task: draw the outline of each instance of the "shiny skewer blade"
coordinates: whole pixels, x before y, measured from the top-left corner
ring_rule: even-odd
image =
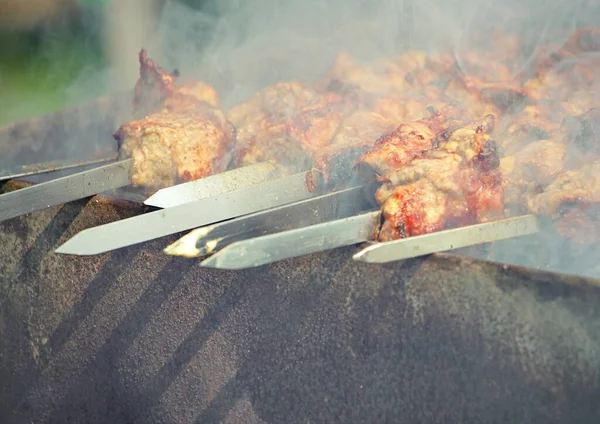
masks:
[[[68,175],[8,193],[0,195],[0,222],[9,219],[47,208],[130,185],[131,183],[130,175],[133,163],[132,159],[126,159],[96,168]],[[144,203],[158,207],[168,207],[184,203],[189,201],[208,197],[263,183],[280,176],[278,168],[268,163],[261,163],[244,167],[187,183],[160,190]],[[177,195],[182,195],[181,199],[177,200]]]
[[[352,217],[241,241],[231,244],[202,262],[201,266],[224,269],[244,269],[268,264],[282,260],[369,241],[380,219],[380,211],[373,211]],[[536,216],[527,215],[495,222],[470,226],[384,243],[375,243],[354,256],[355,260],[370,262],[386,262],[410,258],[457,248],[530,234],[539,231]],[[383,246],[385,256],[368,256],[369,252],[378,252],[377,246]],[[409,246],[409,249],[397,249],[403,245]],[[419,245],[425,241],[424,246]]]
[[[41,174],[52,173],[59,171],[64,171],[76,168],[82,168],[91,165],[98,165],[104,163],[111,162],[116,159],[115,154],[110,157],[105,157],[97,159],[75,163],[71,160],[60,160],[30,165],[25,165],[15,166],[9,169],[0,170],[0,182],[3,181]]]
[[[4,194],[0,196],[0,221],[6,220],[47,208],[94,195],[130,184],[130,175],[132,160],[128,159],[53,180]]]
[[[382,243],[377,243],[365,248],[353,256],[353,260],[371,263],[384,263],[407,259],[429,254],[451,250],[535,233],[539,231],[537,218],[531,214],[482,224],[463,227]]]
[[[194,228],[218,222],[263,210],[315,197],[320,194],[307,191],[304,172],[290,176],[270,181],[258,186],[253,186],[165,209],[118,221],[82,231],[66,242],[55,251],[57,253],[79,255],[94,255],[148,241]]]
[[[256,267],[294,257],[310,254],[359,243],[366,241],[371,237],[373,230],[379,221],[380,211],[374,211],[347,218],[255,238],[240,241],[232,244],[201,262],[201,266],[214,268],[235,270]]]
[[[165,254],[190,258],[208,255],[235,242],[246,239],[307,226],[355,215],[371,208],[371,204],[363,186],[357,186],[296,203],[264,211],[194,230],[164,249]]]
[[[267,181],[277,178],[281,175],[278,168],[274,165],[270,163],[259,163],[224,172],[219,174],[159,190],[143,202],[147,205],[162,208],[167,208],[202,199],[243,188],[261,184]]]

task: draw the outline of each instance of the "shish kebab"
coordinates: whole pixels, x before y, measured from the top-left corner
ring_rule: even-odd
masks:
[[[135,88],[134,111],[137,116],[151,113],[143,121],[144,127],[136,126],[136,122],[121,127],[115,136],[118,140],[126,137],[128,141],[120,150],[120,160],[94,169],[77,173],[9,193],[0,196],[0,221],[130,185],[142,187],[147,191],[161,189],[145,201],[147,205],[162,208],[177,206],[193,201],[206,200],[196,207],[214,205],[213,197],[261,184],[281,176],[280,168],[268,162],[259,162],[227,171],[227,149],[231,147],[233,129],[216,106],[219,100],[212,88],[200,82],[181,86],[174,86],[178,73],[166,73],[148,57],[143,49],[140,53],[140,78]],[[287,200],[295,201],[314,194],[304,193],[292,197],[276,199],[271,204],[263,198],[262,204],[253,207],[261,209],[276,206]],[[194,221],[194,213],[183,229],[206,224],[206,220]],[[169,150],[169,143],[179,143],[179,138],[188,142],[188,146],[174,146]],[[289,177],[280,182],[288,188],[296,181]],[[232,216],[213,214],[215,220],[227,219]],[[154,162],[150,172],[144,169],[144,165],[150,161]],[[236,202],[236,196],[227,196],[228,202]],[[245,198],[238,191],[239,203]],[[305,184],[294,184],[303,189]],[[304,181],[304,175],[295,179]],[[181,181],[189,182],[172,186]],[[157,114],[150,112],[161,109]],[[150,153],[155,157],[146,157]],[[170,150],[175,153],[170,157]],[[272,189],[281,187],[268,186]]]
[[[545,56],[531,79],[497,81],[497,74],[510,75],[505,69],[494,69],[496,81],[490,82],[457,71],[454,59],[446,56],[429,57],[414,51],[382,64],[385,71],[374,78],[373,68],[361,67],[342,54],[336,63],[325,94],[302,109],[284,117],[283,121],[258,128],[247,125],[236,126],[241,137],[250,139],[236,160],[243,165],[245,160],[255,161],[265,155],[265,142],[271,149],[270,154],[279,160],[303,155],[313,161],[313,169],[309,182],[314,186],[339,188],[351,180],[357,163],[373,173],[382,184],[376,195],[377,202],[381,204],[384,218],[376,236],[377,241],[386,241],[437,232],[448,228],[498,220],[505,216],[507,206],[552,213],[569,202],[573,196],[558,187],[560,178],[577,181],[577,175],[596,171],[597,165],[593,160],[597,150],[594,141],[581,143],[577,132],[582,133],[595,122],[596,111],[588,89],[590,85],[590,65],[577,63],[580,69],[557,69],[557,63],[598,46],[581,45],[582,32],[578,32],[565,44],[563,56],[553,54],[550,61]],[[498,65],[498,59],[479,55],[469,57],[473,65]],[[382,137],[360,134],[349,142],[347,135],[358,128],[386,134]],[[406,122],[389,132],[372,123]],[[577,195],[594,201],[595,185],[584,189]],[[287,92],[297,102],[302,85],[294,93],[287,85]],[[440,88],[439,73],[449,77]],[[252,121],[252,113],[246,113],[242,120]],[[570,87],[568,93],[560,92],[562,84]],[[287,106],[278,96],[270,100]],[[370,120],[370,125],[349,125],[364,122]],[[520,109],[515,107],[515,99],[520,100]],[[502,54],[491,49],[486,54]],[[573,121],[566,118],[582,115]],[[505,154],[501,161],[500,148]]]

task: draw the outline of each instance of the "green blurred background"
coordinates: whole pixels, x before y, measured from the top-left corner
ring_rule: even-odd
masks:
[[[98,94],[92,92],[88,95],[71,95],[66,90],[84,71],[86,66],[105,67],[105,60],[99,28],[104,4],[100,1],[94,2],[80,3],[78,10],[73,10],[61,4],[52,13],[32,11],[15,12],[9,3],[0,13],[4,16],[0,32],[0,125],[53,111]],[[98,92],[103,92],[102,87],[98,87]]]
[[[42,0],[29,2],[24,0],[0,0],[0,125],[44,114],[95,98],[105,93],[107,89],[105,82],[101,78],[95,79],[107,65],[106,51],[103,47],[102,24],[109,0]],[[199,10],[205,7],[206,1],[200,0],[179,1]],[[81,80],[86,78],[94,82],[85,84],[85,89],[80,90],[72,89]],[[159,0],[162,8],[168,0]],[[36,6],[23,7],[32,4]]]

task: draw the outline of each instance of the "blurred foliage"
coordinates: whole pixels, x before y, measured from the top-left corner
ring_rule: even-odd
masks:
[[[98,69],[104,66],[99,29],[101,9],[92,6],[86,8],[77,16],[58,26],[40,27],[26,31],[0,32],[0,125],[47,113],[87,100],[102,91],[98,86],[97,91],[73,93],[68,90],[88,69]]]
[[[32,30],[16,32],[3,32],[0,26],[0,125],[44,114],[95,98],[105,93],[104,80],[95,81],[94,73],[98,76],[107,64],[103,53],[101,34],[101,21],[104,7],[109,0],[78,0],[80,6],[76,13],[68,15],[57,25],[38,27]],[[210,15],[216,15],[218,2],[209,0],[176,0],[181,3]]]

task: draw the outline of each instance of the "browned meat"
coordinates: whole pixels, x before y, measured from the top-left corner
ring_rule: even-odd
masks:
[[[194,109],[200,105],[205,103],[214,108],[219,108],[219,96],[214,88],[200,81],[192,81],[176,86],[175,83],[179,77],[179,71],[168,73],[161,68],[151,59],[147,55],[146,50],[141,50],[139,54],[140,70],[140,76],[134,90],[134,114],[139,118],[154,112],[166,111],[177,112]]]
[[[206,106],[193,111],[179,112],[161,112],[153,114],[141,120],[131,122],[122,126],[115,134],[121,146],[120,151],[120,158],[130,157],[134,160],[131,177],[133,186],[142,186],[148,189],[159,189],[179,183],[194,180],[225,171],[229,165],[235,137],[234,129],[221,111]]]
[[[502,159],[500,167],[505,180],[507,205],[513,208],[519,205],[524,208],[528,197],[539,193],[561,173],[571,169],[576,169],[600,156],[600,141],[598,133],[600,129],[600,110],[592,109],[581,115],[565,118],[560,126],[555,124],[553,131],[547,131],[553,134],[553,138],[518,145],[516,142],[507,149],[510,154]],[[508,137],[514,136],[509,130]]]
[[[151,189],[158,189],[182,182],[198,179],[227,170],[235,142],[235,129],[217,107],[219,102],[216,90],[201,81],[175,86],[179,73],[168,73],[155,64],[142,49],[139,55],[140,65],[140,77],[135,87],[134,100],[135,113],[140,119],[122,125],[114,135],[120,146],[120,158],[133,158],[132,185]]]
[[[243,147],[249,143],[255,135],[284,118],[295,115],[299,111],[318,101],[319,97],[317,92],[303,83],[296,81],[284,83],[278,83],[266,88],[255,94],[248,100],[231,108],[227,113],[228,118],[236,128],[240,146]]]
[[[341,53],[336,59],[328,76],[329,81],[337,81],[343,84],[355,86],[366,92],[371,94],[388,96],[393,95],[400,95],[412,86],[405,77],[410,73],[425,65],[426,55],[424,52],[411,51],[391,59],[383,59],[369,65],[364,66],[357,63],[356,59],[347,53]]]
[[[293,139],[288,132],[288,124],[286,120],[296,115],[304,109],[319,102],[321,96],[314,90],[303,83],[294,81],[287,83],[279,83],[264,89],[253,96],[247,101],[232,108],[227,115],[237,130],[237,140],[235,166],[244,166],[266,160],[274,159],[284,163],[291,161],[298,155],[305,156],[302,146],[292,145]],[[297,161],[302,161],[300,156]]]
[[[157,113],[139,121],[134,121],[122,126],[115,135],[121,143],[120,156],[133,158],[132,185],[156,189],[204,177],[227,170],[235,137],[233,128],[218,109],[205,109],[207,110],[182,113]]]
[[[530,144],[515,154],[501,159],[500,169],[505,180],[505,199],[507,204],[514,205],[522,204],[524,196],[537,192],[552,181],[559,173],[563,171],[566,152],[565,144],[556,140],[541,140]]]
[[[564,119],[561,126],[561,132],[568,146],[568,157],[567,162],[569,167],[577,166],[582,163],[589,161],[590,157],[597,158],[600,154],[600,108],[593,108],[578,116],[569,116]]]
[[[597,90],[597,71],[600,61],[597,54],[600,50],[600,45],[599,41],[600,29],[596,28],[585,27],[575,31],[562,47],[550,46],[544,46],[540,49],[543,53],[538,56],[534,77],[525,82],[523,86],[529,97],[537,101],[542,100],[567,103],[563,106],[569,110],[568,103],[579,104],[584,109],[588,109],[594,106],[591,102],[595,100],[593,95]],[[578,110],[575,114],[582,114],[585,110]]]
[[[374,144],[372,149],[360,157],[359,162],[362,166],[366,166],[370,168],[378,175],[384,175],[393,170],[398,169],[407,164],[415,157],[433,148],[435,144],[437,135],[444,136],[443,132],[456,122],[446,120],[444,116],[433,109],[432,117],[402,124],[393,131],[380,137]]]
[[[498,169],[499,159],[495,142],[491,140],[489,134],[491,127],[488,121],[453,130],[446,141],[442,141],[439,147],[428,151],[405,166],[389,170],[385,177],[385,182],[376,194],[376,200],[382,207],[384,221],[378,233],[378,240],[384,241],[424,234],[453,226],[470,224],[496,218],[502,215],[504,206],[502,181]]]

